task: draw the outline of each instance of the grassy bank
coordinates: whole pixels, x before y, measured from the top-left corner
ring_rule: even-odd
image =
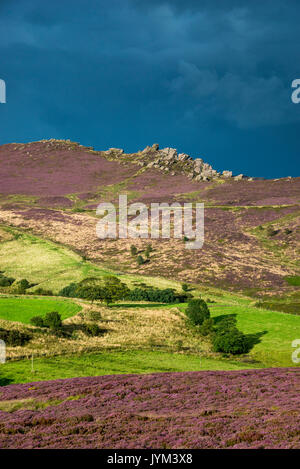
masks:
[[[195,371],[206,370],[235,370],[254,367],[254,365],[236,362],[233,360],[221,360],[205,358],[200,355],[189,355],[178,353],[170,353],[147,350],[142,351],[109,351],[97,353],[34,359],[34,372],[31,371],[32,364],[30,359],[15,361],[9,361],[4,364],[0,365],[0,384],[5,385],[9,384],[78,377],[118,374]]]

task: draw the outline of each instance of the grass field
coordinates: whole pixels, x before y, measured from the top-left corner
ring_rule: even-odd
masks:
[[[107,375],[114,374],[146,373],[163,372],[175,372],[209,370],[235,370],[249,368],[254,368],[254,365],[237,363],[233,360],[212,359],[203,357],[200,355],[189,355],[178,353],[170,353],[154,351],[140,351],[110,351],[98,353],[87,354],[34,359],[34,372],[31,371],[31,359],[10,362],[0,365],[0,386],[9,384],[78,377]]]
[[[48,312],[55,311],[59,312],[62,318],[65,319],[75,314],[81,310],[80,306],[68,300],[58,300],[54,298],[37,298],[15,297],[0,297],[0,319],[19,322],[26,324],[30,324],[30,319],[34,316],[40,316],[44,317]]]
[[[18,230],[6,227],[2,227],[2,231],[11,236],[0,243],[0,270],[4,271],[6,276],[10,276],[19,280],[23,278],[27,279],[32,283],[38,284],[34,289],[40,287],[58,292],[64,286],[72,282],[77,282],[88,276],[99,276],[109,273],[84,260],[81,256],[69,249],[42,239],[27,233],[18,232]]]
[[[100,277],[111,274],[120,275],[121,280],[131,286],[138,282],[145,282],[149,285],[156,286],[162,288],[173,288],[180,289],[180,283],[171,280],[155,277],[146,277],[139,275],[135,275],[116,273],[107,269],[103,269],[92,263],[87,261],[78,254],[64,246],[52,242],[7,226],[0,226],[0,271],[4,272],[6,276],[15,278],[19,280],[24,278],[37,285],[29,290],[33,291],[40,287],[53,290],[56,294],[62,288],[72,282],[78,282],[87,277]]]
[[[205,369],[237,369],[255,367],[295,366],[291,359],[293,340],[300,338],[300,316],[282,313],[255,307],[252,298],[208,287],[192,285],[192,293],[196,296],[201,295],[206,301],[209,297],[215,303],[208,303],[212,315],[218,322],[226,315],[232,315],[236,320],[238,328],[244,332],[253,343],[253,347],[244,361],[239,358],[223,359],[221,354],[213,354],[210,349],[209,339],[200,337],[192,328],[187,327],[184,314],[185,305],[136,304],[127,302],[107,307],[82,303],[83,309],[79,316],[80,306],[71,301],[53,297],[0,297],[0,319],[21,322],[28,325],[32,316],[45,314],[50,311],[58,311],[65,320],[66,327],[74,328],[72,339],[34,335],[33,339],[24,347],[11,348],[8,352],[8,358],[29,357],[34,353],[36,373],[31,374],[29,360],[9,361],[4,365],[0,365],[0,375],[15,382],[117,373],[137,373],[167,371],[189,371]],[[101,276],[113,273],[132,288],[141,282],[162,288],[172,287],[180,291],[181,283],[157,277],[115,273],[94,265],[67,248],[14,229],[2,227],[2,237],[0,241],[0,270],[18,279],[25,278],[41,287],[57,291],[71,282],[76,282],[88,276]],[[80,330],[81,323],[87,321],[89,310],[98,308],[101,312],[100,327],[106,330],[102,336],[90,338],[84,335]]]
[[[249,337],[253,342],[253,347],[249,354],[250,357],[260,362],[266,367],[289,366],[293,366],[291,355],[294,350],[291,345],[293,340],[300,338],[300,316],[273,311],[252,306],[250,300],[238,298],[233,295],[227,297],[227,301],[220,300],[215,304],[209,305],[212,317],[219,321],[226,315],[230,315],[235,318],[237,327]],[[179,306],[182,311],[184,306]]]

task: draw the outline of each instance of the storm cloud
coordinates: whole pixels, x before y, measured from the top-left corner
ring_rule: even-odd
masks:
[[[271,176],[297,175],[299,171],[298,142],[300,119],[300,107],[291,102],[291,81],[300,77],[299,47],[300,37],[298,22],[300,6],[298,1],[196,1],[84,0],[41,2],[37,0],[13,0],[0,2],[0,79],[4,79],[7,85],[7,104],[0,105],[1,143],[13,141],[28,141],[43,138],[70,138],[102,149],[117,145],[128,151],[135,151],[157,141],[163,146],[173,146],[194,156],[202,156],[218,169],[229,169],[254,175]]]

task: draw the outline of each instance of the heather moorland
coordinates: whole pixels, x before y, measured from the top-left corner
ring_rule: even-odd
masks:
[[[298,362],[292,359],[293,343],[300,332],[300,274],[299,255],[300,177],[264,180],[224,172],[218,173],[200,159],[194,160],[169,148],[160,150],[157,144],[129,155],[118,149],[99,151],[68,141],[51,139],[27,144],[0,145],[0,337],[6,341],[7,362],[0,365],[0,448],[299,448],[299,383]],[[201,250],[186,250],[184,239],[134,239],[99,239],[96,234],[96,208],[100,202],[118,202],[118,194],[126,194],[129,202],[203,202],[205,207],[205,241]]]

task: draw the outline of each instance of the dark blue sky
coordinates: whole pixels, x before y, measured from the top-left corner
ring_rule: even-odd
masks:
[[[7,82],[7,104],[0,104],[0,143],[24,142],[46,138],[68,138],[99,149],[121,147],[127,152],[134,152],[157,141],[162,147],[171,146],[194,157],[202,157],[219,170],[230,169],[237,173],[266,177],[299,176],[300,105],[291,103],[291,81],[300,77],[300,4],[299,0],[246,1],[224,0],[197,1],[187,0],[53,0],[49,2],[38,0],[0,0],[0,78]]]

